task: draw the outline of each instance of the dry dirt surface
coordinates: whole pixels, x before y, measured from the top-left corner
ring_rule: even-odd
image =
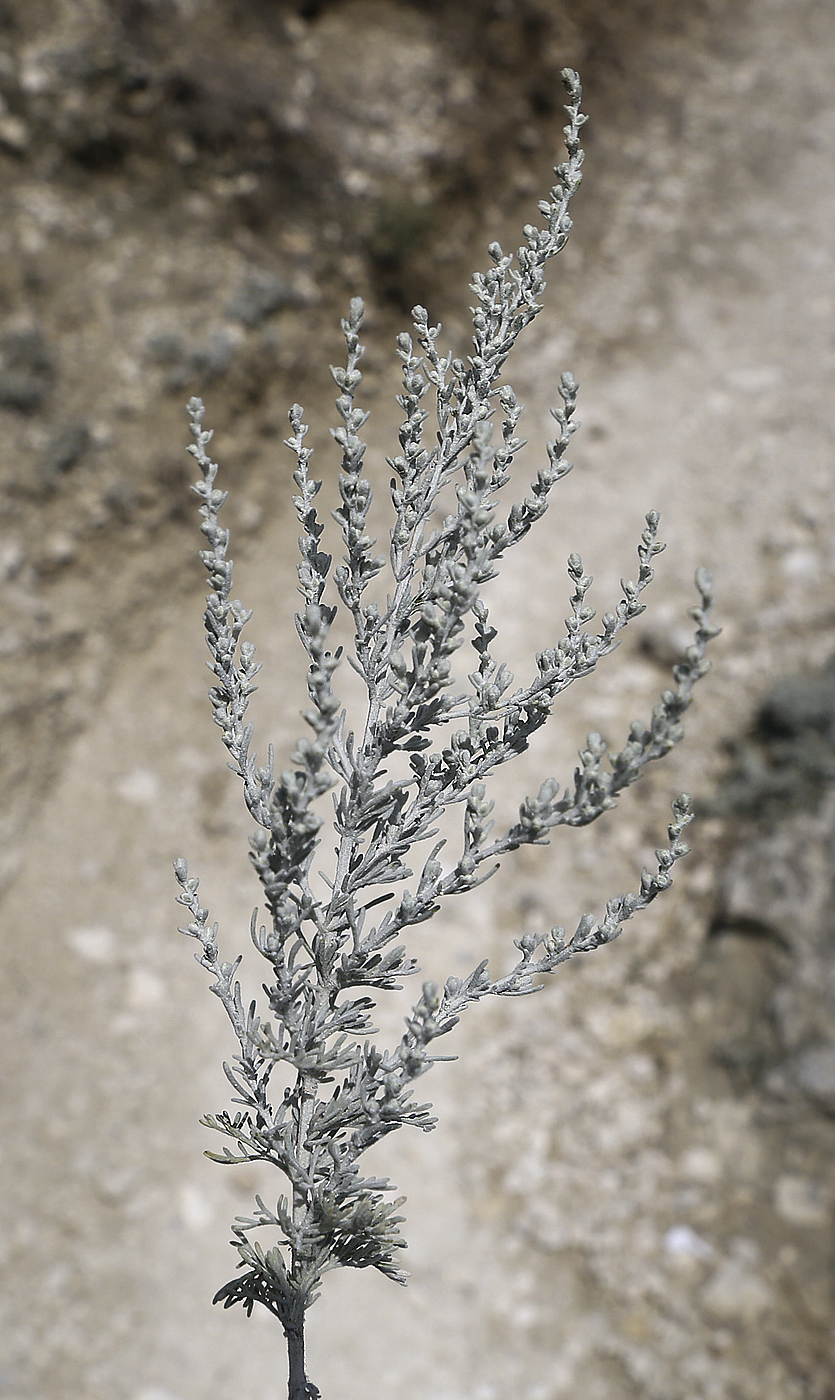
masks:
[[[527,410],[516,487],[541,464],[559,372],[570,367],[582,386],[574,471],[491,591],[505,657],[519,676],[559,634],[568,596],[564,557],[581,550],[603,613],[633,562],[645,510],[660,508],[667,542],[649,611],[609,663],[566,700],[535,746],[495,787],[499,819],[548,774],[567,781],[588,730],[621,745],[631,719],[647,715],[683,645],[697,564],[714,571],[723,631],[679,748],[597,825],[516,859],[491,883],[416,933],[424,975],[463,974],[485,954],[499,968],[522,930],[566,923],[634,885],[663,837],[671,797],[687,788],[702,812],[677,886],[613,946],[566,968],[540,996],[474,1009],[456,1032],[460,1059],[424,1081],[441,1119],[434,1134],[381,1144],[374,1167],[407,1194],[408,1290],[361,1271],[332,1275],[310,1318],[309,1368],[325,1400],[564,1400],[831,1400],[835,1124],[835,923],[833,919],[835,562],[835,12],[829,0],[450,0],[287,3],[283,0],[0,0],[0,729],[2,929],[2,1400],[213,1400],[220,1395],[281,1396],[286,1364],[277,1323],[210,1307],[233,1268],[227,1222],[281,1187],[256,1167],[225,1170],[205,1160],[200,1114],[227,1106],[228,1029],[176,925],[172,860],[187,855],[231,954],[244,951],[256,884],[246,861],[247,822],[209,714],[184,400],[204,394],[226,485],[238,584],[264,668],[254,709],[257,747],[289,753],[304,700],[304,670],[292,623],[296,539],[284,431],[289,403],[305,403],[326,503],[337,501],[330,364],[340,357],[338,320],[352,294],[365,296],[370,470],[381,503],[398,424],[393,339],[419,298],[461,355],[468,347],[468,277],[492,237],[510,246],[546,191],[562,123],[559,69],[570,63],[585,77],[589,156],[571,244],[551,270],[545,305],[508,374]],[[395,997],[380,1026],[394,1038],[405,1007]],[[247,992],[259,983],[251,950],[242,971]]]

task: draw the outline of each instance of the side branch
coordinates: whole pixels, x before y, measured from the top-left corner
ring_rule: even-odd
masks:
[[[253,728],[243,723],[250,698],[256,689],[252,682],[260,667],[254,660],[255,649],[250,642],[239,643],[243,628],[252,615],[238,601],[231,599],[233,562],[227,558],[229,531],[219,526],[218,515],[228,495],[215,487],[218,468],[205,451],[213,436],[212,431],[203,429],[205,410],[200,398],[192,398],[188,405],[191,431],[196,441],[187,448],[201,469],[201,478],[192,488],[201,500],[201,530],[210,545],[200,556],[208,574],[211,587],[204,616],[206,639],[211,656],[210,667],[218,682],[210,691],[214,720],[222,732],[223,741],[231,756],[233,769],[242,779],[246,804],[252,816],[262,826],[269,827],[269,803],[272,786],[272,762],[259,769],[249,751]]]

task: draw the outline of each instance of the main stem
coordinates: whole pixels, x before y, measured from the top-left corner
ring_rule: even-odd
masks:
[[[288,1400],[318,1400],[319,1390],[307,1379],[305,1371],[304,1323],[304,1312],[298,1320],[284,1325],[288,1354]]]
[[[319,1391],[308,1379],[305,1372],[304,1326],[306,1309],[302,1294],[298,1294],[282,1320],[288,1349],[288,1400],[318,1400]],[[316,1081],[300,1071],[297,1086],[297,1105],[294,1117],[293,1145],[295,1159],[304,1172],[309,1171],[312,1153],[306,1142],[317,1094]],[[302,1230],[309,1203],[297,1182],[293,1188],[293,1223],[296,1230]],[[295,1277],[299,1242],[297,1237],[293,1244],[293,1276]]]

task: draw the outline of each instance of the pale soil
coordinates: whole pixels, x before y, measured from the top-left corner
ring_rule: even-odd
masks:
[[[715,572],[723,632],[679,749],[600,825],[510,863],[498,878],[416,935],[426,976],[465,971],[487,953],[499,966],[522,926],[571,921],[635,882],[663,838],[670,798],[685,787],[706,807],[728,763],[722,741],[741,732],[777,676],[821,665],[835,648],[833,565],[835,14],[826,0],[692,4],[411,6],[350,0],[297,15],[293,7],[6,6],[2,18],[3,303],[2,440],[3,970],[3,1345],[0,1396],[11,1400],[190,1400],[283,1393],[284,1361],[276,1324],[210,1308],[233,1265],[227,1222],[278,1182],[206,1163],[200,1114],[226,1105],[227,1027],[176,925],[171,860],[187,855],[230,952],[242,949],[256,888],[245,860],[247,824],[209,716],[182,403],[198,387],[206,396],[227,481],[239,587],[265,670],[254,710],[260,746],[288,752],[303,699],[303,667],[292,624],[296,527],[289,513],[283,413],[295,397],[307,406],[327,499],[334,501],[329,363],[339,355],[337,318],[352,292],[367,296],[371,473],[382,488],[397,426],[389,346],[418,295],[466,352],[466,278],[489,236],[510,244],[544,188],[561,121],[553,101],[562,64],[583,68],[593,120],[573,242],[551,274],[545,310],[511,366],[530,445],[517,480],[541,461],[558,372],[570,366],[582,385],[575,470],[493,591],[507,658],[520,679],[562,626],[567,552],[581,549],[603,612],[632,563],[645,509],[660,508],[666,540],[651,610],[605,670],[564,701],[550,731],[496,786],[499,819],[548,773],[569,780],[577,747],[591,728],[618,743],[632,717],[648,713],[682,642],[696,564]],[[433,1135],[387,1143],[376,1164],[407,1195],[408,1290],[364,1273],[331,1276],[310,1320],[310,1371],[326,1400],[372,1396],[541,1400],[824,1400],[835,1395],[831,1338],[835,1105],[831,802],[767,828],[705,816],[674,891],[606,948],[532,999],[479,1008],[456,1032],[459,1059],[423,1081],[441,1119]],[[383,1009],[382,1032],[397,1035],[401,1005]]]

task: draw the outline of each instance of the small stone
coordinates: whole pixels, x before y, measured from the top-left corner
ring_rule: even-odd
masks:
[[[73,561],[77,553],[77,542],[68,534],[64,532],[55,532],[47,538],[44,544],[43,551],[38,561],[38,567],[41,572],[51,572],[64,567]]]
[[[772,1303],[772,1293],[766,1281],[756,1274],[734,1262],[726,1262],[719,1267],[702,1292],[702,1302],[709,1314],[720,1321],[747,1324],[754,1322]]]
[[[210,1201],[204,1191],[198,1186],[192,1183],[184,1183],[179,1192],[179,1215],[182,1222],[188,1229],[198,1231],[211,1223],[214,1217],[214,1212]]]
[[[672,1257],[682,1257],[700,1260],[707,1260],[713,1257],[715,1251],[711,1245],[694,1231],[688,1224],[675,1225],[666,1231],[664,1238],[664,1245],[666,1253]]]
[[[776,1212],[783,1220],[792,1225],[811,1228],[825,1227],[828,1223],[829,1215],[825,1193],[821,1183],[799,1175],[786,1174],[777,1179],[774,1189],[774,1203]]]
[[[128,801],[140,805],[151,805],[156,799],[159,792],[159,781],[155,773],[146,769],[136,769],[124,776],[116,785],[116,791],[119,796]]]
[[[186,133],[176,132],[169,135],[166,143],[173,158],[177,163],[184,166],[194,164],[198,158],[198,152],[194,143]]]
[[[168,1390],[162,1387],[153,1385],[151,1386],[144,1386],[133,1394],[132,1400],[178,1400],[178,1397]]]
[[[238,527],[248,533],[256,530],[263,520],[264,512],[263,508],[258,502],[243,496],[237,503],[237,521]]]
[[[609,1005],[590,1008],[587,1018],[588,1026],[597,1039],[608,1048],[621,1051],[640,1044],[659,1030],[663,1022],[655,1007],[633,1001],[620,1005]]]
[[[722,1174],[722,1165],[716,1154],[708,1149],[696,1147],[683,1154],[679,1164],[679,1171],[681,1176],[689,1180],[705,1184],[710,1184],[719,1180]]]
[[[129,976],[126,1001],[131,1010],[144,1010],[158,1005],[162,1002],[164,995],[164,985],[161,979],[155,973],[143,968],[133,968]]]
[[[24,561],[24,552],[19,540],[8,538],[0,542],[0,579],[5,580],[12,578],[20,571]]]
[[[29,140],[29,131],[25,122],[18,116],[10,114],[0,117],[0,145],[17,154],[22,153],[27,147]]]
[[[680,610],[667,606],[663,606],[644,624],[639,645],[643,653],[660,666],[666,668],[681,661],[686,650],[693,642],[692,624],[688,626],[686,615],[683,616]]]
[[[101,965],[112,962],[116,953],[116,939],[112,930],[103,926],[90,926],[72,930],[66,934],[66,941],[73,951],[84,960]]]
[[[820,572],[821,562],[819,553],[815,550],[801,547],[789,550],[781,559],[780,566],[783,572],[787,577],[802,580],[811,580]]]
[[[110,446],[113,440],[113,431],[111,426],[107,422],[101,421],[97,421],[90,424],[89,430],[91,445],[96,448],[104,448]]]

